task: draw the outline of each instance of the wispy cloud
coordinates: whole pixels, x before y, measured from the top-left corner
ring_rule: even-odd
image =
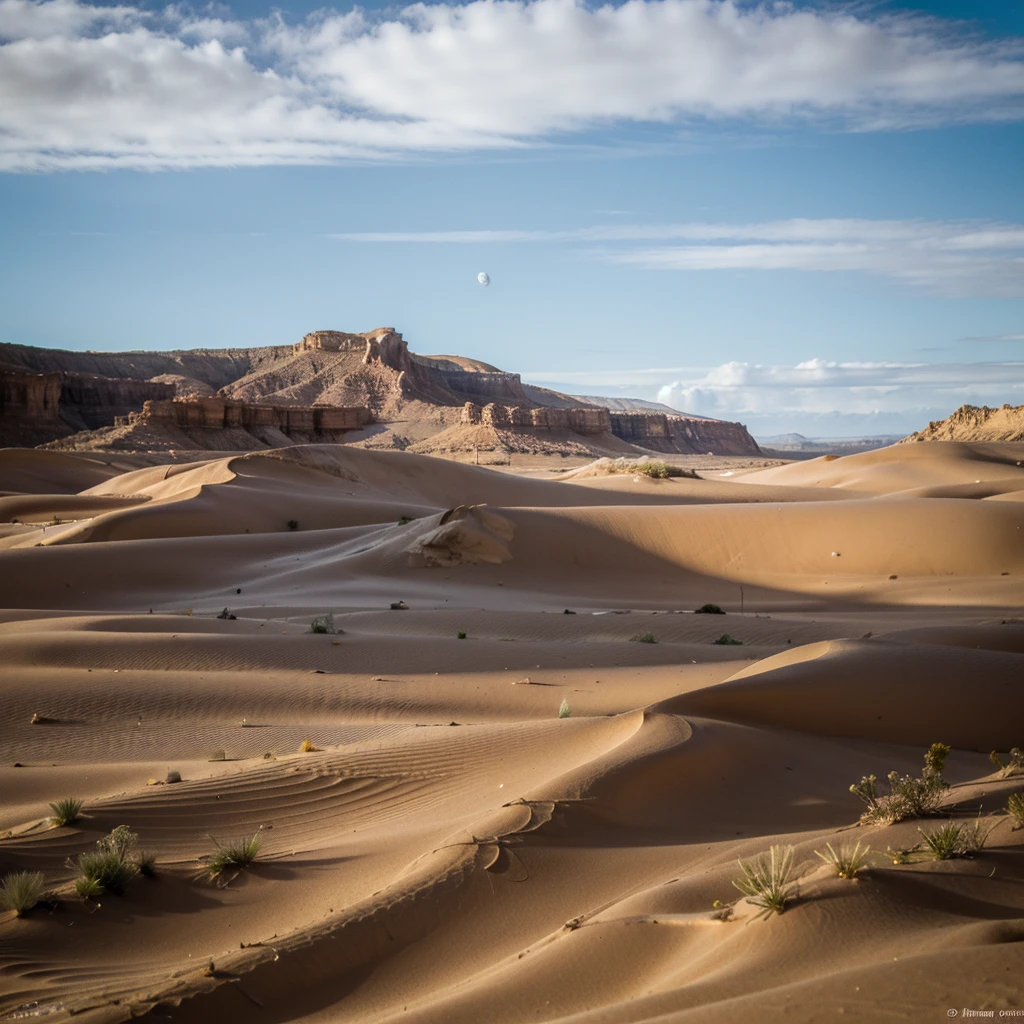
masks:
[[[497,0],[413,5],[386,13],[320,11],[297,25],[280,17],[246,22],[196,14],[181,4],[154,13],[134,5],[106,6],[68,0],[0,0],[0,170],[306,163],[398,157],[402,154],[516,148],[628,122],[696,126],[714,122],[825,123],[834,128],[880,130],[971,121],[1018,119],[1024,114],[1024,51],[1019,41],[990,41],[968,34],[956,23],[911,16],[877,16],[844,4],[832,10],[730,0],[637,0],[591,8],[579,0]]]
[[[652,270],[698,271],[747,270],[853,271],[870,273],[952,294],[1024,295],[1024,224],[970,221],[876,221],[852,219],[793,219],[753,224],[699,223],[597,226],[570,230],[475,230],[419,232],[370,232],[333,235],[343,241],[369,243],[499,244],[546,244],[575,243],[587,247],[593,259]],[[1008,335],[980,340],[1020,340],[1021,336]]]
[[[957,340],[965,342],[1015,342],[1024,341],[1024,334],[1004,334],[1002,335],[965,337]]]

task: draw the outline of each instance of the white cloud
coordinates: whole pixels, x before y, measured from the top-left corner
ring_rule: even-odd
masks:
[[[1024,295],[1024,224],[968,221],[875,221],[848,219],[790,220],[749,224],[684,223],[680,224],[603,226],[561,231],[500,230],[352,233],[332,236],[346,241],[375,243],[577,243],[591,246],[591,255],[604,261],[655,270],[700,271],[727,270],[863,271],[950,294]],[[653,247],[628,243],[683,241],[688,244]]]
[[[121,166],[150,167],[335,161],[534,145],[568,133],[625,122],[675,123],[733,119],[785,122],[827,119],[834,126],[859,129],[1012,118],[1024,114],[1024,54],[1019,44],[988,42],[935,19],[878,17],[838,10],[798,9],[787,3],[746,4],[728,0],[630,0],[618,6],[587,7],[577,0],[479,0],[466,4],[415,4],[386,16],[322,11],[296,26],[277,18],[246,23],[192,14],[176,5],[156,14],[131,6],[103,7],[67,0],[0,0],[0,170]]]
[[[1024,334],[1004,334],[1002,335],[965,337],[957,340],[972,342],[1011,342],[1024,341]]]

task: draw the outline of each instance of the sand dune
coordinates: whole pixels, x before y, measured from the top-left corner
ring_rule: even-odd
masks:
[[[936,1020],[950,1007],[1024,1011],[1024,833],[999,812],[1024,777],[997,773],[987,753],[1024,744],[1024,445],[919,444],[723,478],[539,480],[400,453],[313,446],[159,466],[125,456],[113,463],[46,452],[0,451],[0,872],[40,871],[59,898],[20,917],[0,913],[0,1018],[298,1022],[554,1022]],[[931,820],[857,826],[862,805],[848,788],[866,774],[919,774],[925,747],[938,740],[951,744],[941,813]],[[75,893],[73,860],[122,823],[156,856],[156,875],[85,902]],[[793,847],[800,890],[783,914],[762,919],[734,888],[738,858],[756,857],[774,843]],[[912,847],[943,820],[978,821],[996,826],[975,858],[895,864],[885,850]],[[835,877],[814,851],[860,839],[872,845],[869,867],[855,882]],[[258,832],[263,843],[256,863],[212,879],[206,867],[218,844]],[[52,828],[47,803],[72,794],[86,801],[79,821]],[[336,633],[312,633],[311,620],[330,612]],[[711,601],[727,614],[695,613]]]

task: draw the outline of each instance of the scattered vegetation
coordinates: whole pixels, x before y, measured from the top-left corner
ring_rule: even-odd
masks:
[[[325,615],[316,617],[311,621],[310,632],[317,634],[337,634],[338,630],[335,626],[332,612]]]
[[[33,908],[40,900],[45,890],[44,878],[41,872],[22,871],[7,874],[0,885],[0,909],[7,911],[13,910],[19,918]]]
[[[316,747],[307,736],[300,744],[298,748],[298,753],[320,752],[320,748]]]
[[[298,528],[299,524],[297,520],[292,519],[292,520],[287,521],[287,527],[291,530],[295,530]]]
[[[924,817],[937,811],[949,786],[942,776],[945,760],[951,749],[947,744],[934,743],[925,754],[925,766],[919,779],[893,771],[887,776],[889,794],[878,793],[878,780],[874,774],[862,778],[860,783],[850,785],[850,792],[859,797],[868,807],[861,815],[861,823],[889,825],[905,819]]]
[[[563,698],[558,711],[558,718],[562,719],[571,717],[571,710],[567,700]]]
[[[705,603],[702,606],[695,610],[695,614],[711,614],[722,615],[727,614],[718,605],[711,603]]]
[[[1005,813],[1009,816],[1012,822],[1012,830],[1016,830],[1024,828],[1024,791],[1011,794],[1008,798]]]
[[[238,839],[223,845],[214,840],[217,850],[210,859],[207,865],[207,869],[212,877],[216,877],[223,873],[227,868],[243,868],[249,866],[258,856],[262,841],[262,833],[258,831],[250,837]]]
[[[397,525],[401,525],[400,526],[408,524],[411,520],[410,517],[403,515],[397,521]]]
[[[657,643],[656,639],[653,632],[647,631],[649,632],[639,633],[629,638],[631,642],[636,642],[652,644]]]
[[[727,633],[723,633],[720,637],[712,642],[716,645],[743,645],[743,641],[736,639]]]
[[[928,831],[919,828],[927,850],[935,860],[943,860],[970,857],[979,852],[985,847],[988,837],[996,823],[986,826],[980,819],[970,824],[950,821],[936,829]]]
[[[97,850],[79,855],[76,865],[83,879],[100,887],[93,895],[106,891],[119,895],[123,893],[132,879],[139,871],[136,852],[138,837],[127,825],[119,825],[107,836],[97,841]]]
[[[632,474],[640,474],[656,479],[679,477],[699,479],[698,474],[692,470],[687,470],[664,461],[643,457],[636,459],[621,457],[616,459],[602,458],[574,473],[574,476],[594,476]]]
[[[76,880],[75,887],[77,893],[81,899],[86,900],[96,898],[103,894],[103,887],[96,879],[83,876]]]
[[[464,631],[459,631],[457,634],[457,638],[461,640],[462,639],[466,639],[468,634]]]
[[[794,879],[794,848],[773,845],[768,852],[751,861],[737,861],[743,874],[741,878],[733,880],[733,885],[747,897],[747,902],[761,908],[758,918],[773,913],[782,913],[795,894],[796,886]]]
[[[1018,747],[1014,747],[1009,750],[1007,762],[1003,762],[997,751],[993,750],[990,754],[990,760],[996,767],[1004,778],[1009,777],[1019,772],[1024,772],[1024,749]]]
[[[50,820],[55,827],[60,827],[71,824],[79,819],[84,802],[78,798],[66,797],[48,805],[54,813]]]
[[[841,844],[837,851],[830,842],[826,844],[825,852],[815,851],[816,855],[834,868],[838,877],[856,881],[858,873],[864,870],[867,866],[867,856],[870,851],[870,846],[858,840],[855,844]]]

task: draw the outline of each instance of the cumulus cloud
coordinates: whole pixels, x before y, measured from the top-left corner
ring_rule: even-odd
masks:
[[[520,147],[627,122],[675,124],[712,120],[826,121],[833,127],[872,129],[1020,117],[1024,111],[1024,52],[1018,42],[990,42],[934,18],[874,16],[849,9],[811,10],[773,1],[752,5],[731,0],[635,0],[593,8],[577,0],[476,0],[467,4],[417,4],[386,14],[319,12],[297,26],[278,17],[249,23],[194,15],[179,5],[155,14],[133,6],[104,7],[68,0],[0,0],[0,170],[120,166],[144,167],[313,162],[401,157],[405,154]]]
[[[523,373],[524,380],[571,393],[652,399],[686,413],[746,423],[756,436],[795,431],[811,436],[851,436],[867,433],[906,434],[948,414],[965,402],[982,405],[1024,404],[1024,362],[952,363],[840,362],[814,358],[795,364],[758,364],[733,360],[713,367],[663,368],[659,369]]]
[[[862,271],[952,294],[1024,295],[1024,225],[992,222],[876,221],[849,219],[793,219],[756,224],[715,224],[701,223],[601,226],[559,231],[500,230],[352,233],[333,236],[347,241],[373,243],[578,243],[588,247],[593,258],[647,269],[686,271],[743,270]],[[977,340],[1015,340],[1010,336]]]

